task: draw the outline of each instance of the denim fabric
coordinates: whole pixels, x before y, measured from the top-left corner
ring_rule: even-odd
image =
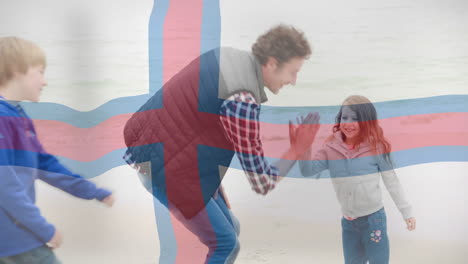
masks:
[[[199,238],[201,242],[207,246],[209,250],[206,259],[205,264],[229,264],[234,263],[240,249],[240,246],[238,238],[240,231],[240,225],[237,219],[228,208],[221,193],[219,193],[212,198],[211,198],[205,208],[192,218],[188,219],[185,218],[182,213],[175,208],[171,208],[171,213],[189,230]]]
[[[20,254],[8,257],[0,257],[0,264],[62,264],[56,257],[52,250],[48,247],[44,245],[44,246],[39,247]]]
[[[343,249],[345,264],[389,264],[389,242],[387,234],[386,214],[383,208],[378,211],[369,215],[358,218],[354,220],[346,220],[343,216],[342,221],[342,235]]]

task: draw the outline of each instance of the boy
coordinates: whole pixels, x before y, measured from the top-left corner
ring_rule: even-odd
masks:
[[[47,154],[37,139],[33,124],[18,102],[26,100],[35,102],[39,100],[41,90],[47,83],[44,76],[46,61],[44,52],[36,45],[29,41],[14,37],[0,37],[0,264],[23,263],[60,263],[51,250],[59,247],[62,241],[61,233],[41,215],[40,211],[35,204],[35,190],[34,183],[36,179],[40,179],[79,198],[86,199],[97,199],[109,206],[113,205],[114,199],[112,193],[107,190],[98,188],[91,182],[71,172],[60,164],[54,156]]]

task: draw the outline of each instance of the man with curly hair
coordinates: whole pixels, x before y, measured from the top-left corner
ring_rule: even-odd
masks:
[[[138,169],[138,173],[144,185],[182,224],[199,238],[209,249],[205,263],[233,263],[239,251],[239,223],[232,213],[225,194],[221,187],[221,181],[234,156],[236,154],[254,192],[265,195],[274,189],[277,183],[288,173],[295,161],[311,145],[318,127],[304,126],[291,146],[276,164],[269,164],[264,156],[259,130],[260,105],[267,101],[265,86],[274,94],[278,94],[283,86],[296,83],[297,75],[306,59],[311,55],[311,48],[303,33],[291,26],[277,25],[261,35],[253,45],[251,52],[225,47],[214,49],[203,54],[181,70],[170,80],[131,117],[124,130],[125,138],[128,149],[124,158],[131,165]],[[307,123],[317,123],[319,117],[315,114],[308,114]],[[170,227],[161,227],[158,222],[158,228],[161,234]],[[160,235],[161,244],[166,243],[165,238]],[[186,255],[183,259],[191,259]]]

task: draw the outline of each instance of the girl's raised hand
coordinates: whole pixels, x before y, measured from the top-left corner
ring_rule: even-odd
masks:
[[[413,217],[406,219],[405,221],[407,225],[407,229],[410,231],[411,231],[415,230],[416,226],[416,219]]]

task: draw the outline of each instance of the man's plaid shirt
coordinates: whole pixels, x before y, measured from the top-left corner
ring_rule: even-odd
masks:
[[[260,127],[259,116],[261,106],[256,101],[252,94],[246,92],[242,92],[233,95],[226,100],[221,107],[220,112],[220,118],[228,139],[232,142],[242,167],[245,172],[253,190],[258,193],[264,195],[273,189],[278,181],[279,170],[274,166],[269,164],[264,158],[261,140],[260,139]]]

